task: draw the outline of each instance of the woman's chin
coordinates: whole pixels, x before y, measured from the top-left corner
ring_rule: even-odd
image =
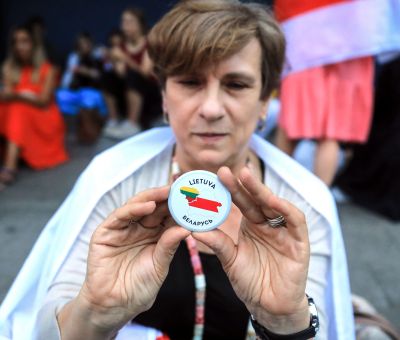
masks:
[[[205,170],[210,171],[216,173],[220,167],[227,166],[231,168],[234,167],[238,160],[238,152],[229,146],[219,147],[214,146],[209,148],[203,147],[197,147],[185,148],[181,148],[177,145],[176,153],[177,157],[179,163],[182,168],[191,168],[191,170]]]
[[[203,170],[207,170],[213,172],[217,172],[220,167],[227,165],[229,166],[229,158],[226,152],[221,152],[208,150],[206,151],[200,151],[196,157],[196,163],[200,165],[201,166]]]

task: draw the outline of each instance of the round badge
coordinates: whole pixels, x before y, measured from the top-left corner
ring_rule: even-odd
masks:
[[[198,232],[203,232],[213,230],[223,223],[227,218],[231,208],[231,194],[219,180],[216,174],[206,171],[200,170],[196,170],[181,175],[173,184],[169,193],[168,204],[171,214],[175,221],[181,226],[191,231]]]

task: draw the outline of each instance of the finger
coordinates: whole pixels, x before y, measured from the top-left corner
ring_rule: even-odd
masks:
[[[144,216],[144,217],[140,219],[140,224],[145,227],[149,227],[149,228],[157,226],[164,224],[163,221],[167,219],[170,215],[167,202],[157,203],[155,210],[150,215]]]
[[[161,236],[156,245],[153,255],[153,261],[156,271],[161,279],[164,280],[168,272],[169,266],[178,247],[181,241],[188,237],[191,232],[181,227],[176,226],[166,229],[165,231]]]
[[[304,213],[291,203],[286,200],[273,195],[269,199],[269,204],[271,208],[286,219],[286,226],[288,231],[296,240],[301,241],[308,241],[308,230],[306,220]]]
[[[154,201],[150,201],[148,202],[138,202],[134,204],[125,205],[113,211],[102,224],[102,226],[111,229],[122,229],[128,227],[130,221],[137,221],[147,215],[153,213],[156,208],[156,205]]]
[[[302,238],[305,236],[304,232],[307,233],[307,229],[304,214],[296,207],[288,201],[280,198],[273,194],[271,190],[256,178],[253,175],[247,168],[243,168],[240,172],[239,177],[243,186],[249,193],[267,218],[274,218],[281,215],[286,219],[287,225],[290,229],[289,232],[297,238]],[[299,233],[295,230],[299,228],[302,230]]]
[[[230,269],[236,258],[237,251],[237,247],[233,241],[229,236],[219,229],[216,229],[211,231],[198,233],[199,232],[192,233],[192,236],[197,240],[203,243],[210,248],[211,248],[216,255],[219,259],[225,271],[229,272]]]
[[[168,216],[162,221],[162,225],[167,228],[174,226],[179,226],[176,222],[172,217],[173,216]]]
[[[221,181],[227,188],[230,192],[232,196],[232,200],[235,204],[241,211],[244,216],[254,223],[261,223],[266,220],[260,209],[255,203],[249,194],[238,180],[232,173],[230,169],[226,167],[221,167],[218,171],[218,176]]]
[[[257,205],[258,205],[265,217],[270,218],[274,218],[279,214],[270,207],[269,202],[270,198],[274,195],[270,189],[263,183],[253,175],[251,171],[246,167],[240,170],[239,178],[243,186],[247,191]]]
[[[148,189],[137,194],[130,199],[128,201],[126,204],[139,202],[143,202],[152,201],[159,202],[166,201],[168,198],[170,187],[170,185],[166,185],[166,186],[155,188]]]

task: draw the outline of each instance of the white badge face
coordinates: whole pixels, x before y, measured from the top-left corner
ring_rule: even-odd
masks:
[[[219,180],[215,174],[207,171],[200,170],[196,170],[184,174],[177,179],[173,184],[171,188],[168,200],[169,209],[174,220],[181,226],[191,231],[198,232],[209,231],[216,228],[224,222],[228,216],[231,208],[231,194]]]

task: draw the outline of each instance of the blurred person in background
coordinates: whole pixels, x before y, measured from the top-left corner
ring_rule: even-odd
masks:
[[[114,28],[110,33],[108,39],[109,46],[112,48],[121,46],[123,42],[123,34],[121,30],[117,28]]]
[[[64,137],[65,129],[63,120],[54,99],[54,91],[57,85],[57,73],[54,67],[45,59],[43,54],[36,46],[31,32],[26,26],[20,26],[13,31],[8,57],[2,67],[4,85],[0,93],[0,134],[6,138],[6,150],[3,165],[0,171],[0,183],[3,188],[15,180],[19,159],[23,159],[29,166],[35,169],[42,169],[55,166],[64,162],[68,159],[64,144]]]
[[[365,143],[368,137],[372,116],[374,62],[370,50],[362,48],[364,31],[372,19],[368,17],[369,1],[344,1],[332,0],[301,2],[295,4],[289,0],[276,0],[275,11],[283,26],[288,45],[286,70],[281,87],[281,111],[275,145],[292,156],[297,142],[303,139],[311,139],[316,141],[316,149],[314,159],[314,172],[326,185],[331,186],[337,169],[341,142]],[[348,32],[346,26],[350,26]],[[358,50],[351,54],[354,49]]]
[[[67,63],[67,67],[62,79],[62,87],[75,89],[83,87],[89,87],[96,88],[100,87],[100,81],[102,65],[102,60],[96,53],[94,47],[93,40],[89,33],[85,32],[81,32],[76,38],[75,51],[69,54]]]
[[[75,51],[68,55],[67,66],[62,79],[62,88],[57,91],[57,101],[63,114],[70,115],[77,115],[77,126],[76,126],[78,141],[85,143],[90,143],[95,142],[100,134],[107,112],[106,105],[101,90],[101,74],[103,66],[103,61],[101,57],[94,47],[93,41],[90,35],[85,32],[81,32],[77,37]]]
[[[33,39],[36,47],[37,45],[38,54],[42,54],[42,58],[47,60],[54,66],[60,67],[61,63],[60,60],[60,56],[58,56],[54,47],[48,40],[46,37],[46,25],[45,21],[43,17],[39,15],[30,16],[26,21],[24,25],[32,32]]]
[[[107,46],[101,49],[101,54],[103,61],[103,66],[106,71],[112,70],[114,66],[112,60],[111,55],[111,51],[115,48],[119,48],[123,43],[124,38],[121,30],[117,28],[114,28],[109,32],[107,40]]]
[[[152,64],[147,52],[146,26],[143,13],[139,10],[134,8],[128,8],[122,13],[121,24],[121,29],[123,33],[123,42],[118,46],[113,46],[109,51],[108,55],[113,67],[105,70],[103,81],[104,92],[109,114],[109,119],[104,132],[106,136],[121,139],[133,135],[143,129],[149,128],[152,122],[157,116],[161,116],[161,98],[159,86],[152,73],[153,69]],[[120,121],[122,112],[125,111],[126,117]]]

